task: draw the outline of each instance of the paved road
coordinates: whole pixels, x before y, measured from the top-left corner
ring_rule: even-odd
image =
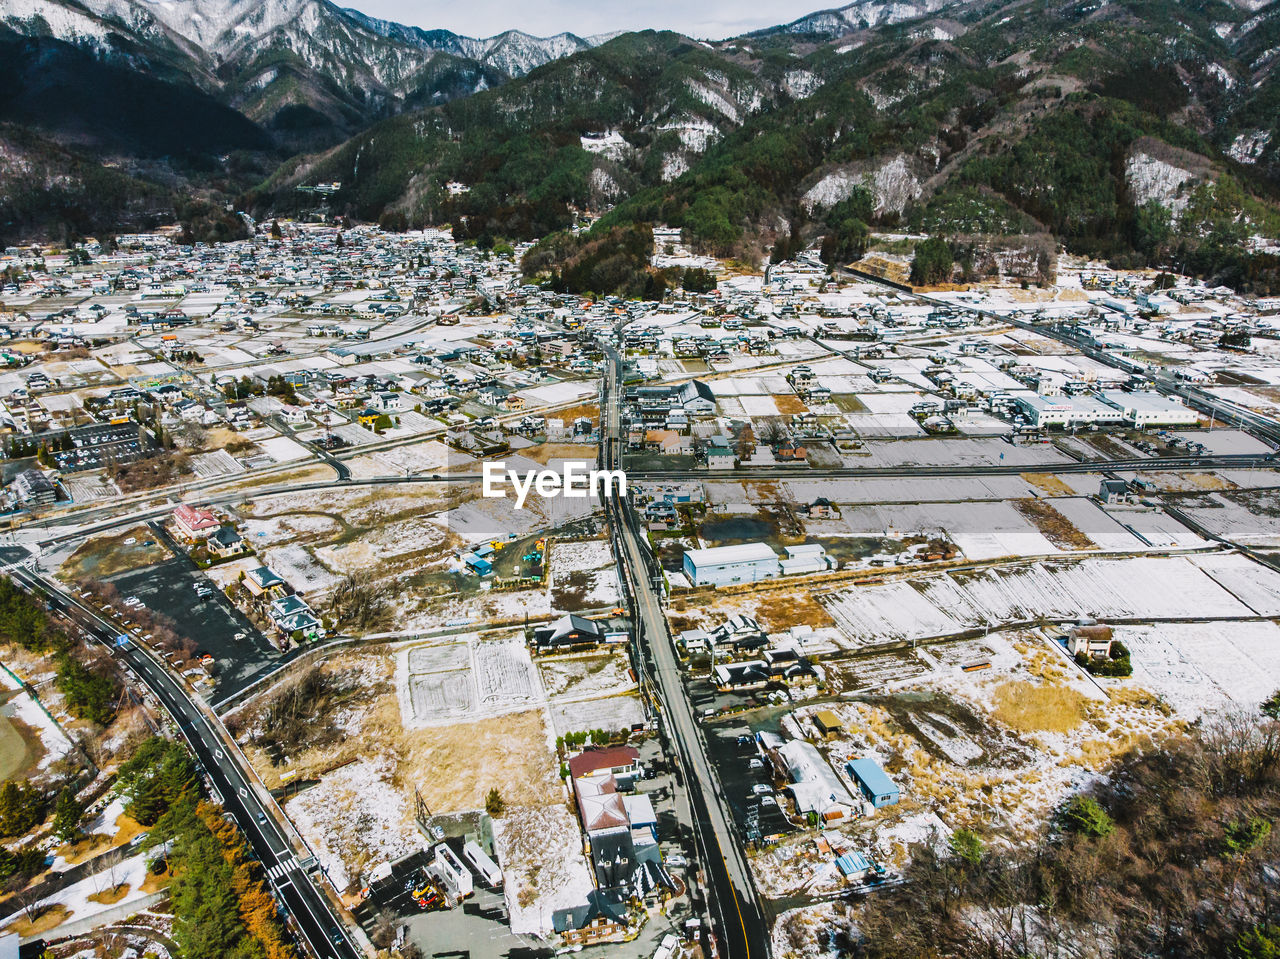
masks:
[[[665,730],[676,749],[676,758],[690,806],[702,865],[706,874],[710,904],[721,936],[722,955],[738,959],[766,959],[770,954],[769,929],[740,843],[731,826],[731,810],[712,769],[656,591],[638,523],[626,500],[614,494],[606,505],[621,550],[620,567],[634,603],[633,625],[644,653],[651,655],[653,667],[648,671],[661,706]],[[610,362],[605,388],[604,414],[608,421],[602,433],[603,447],[601,457],[605,468],[611,468],[620,450],[620,406],[618,392],[619,355],[608,347]]]
[[[174,720],[225,809],[231,813],[263,867],[285,910],[313,955],[322,959],[357,959],[363,954],[348,938],[330,904],[308,876],[276,819],[270,814],[271,800],[258,788],[239,751],[229,747],[216,720],[201,710],[186,690],[145,650],[132,644],[126,649],[113,649],[113,655],[146,686]],[[20,567],[10,573],[22,587],[52,596],[54,604],[108,647],[118,631],[95,611],[56,585]]]
[[[1140,470],[1158,471],[1164,470],[1224,468],[1275,468],[1280,465],[1270,454],[1197,455],[1104,460],[1065,461],[1039,464],[991,464],[939,466],[911,465],[884,467],[818,468],[775,465],[724,470],[628,471],[628,480],[667,480],[697,478],[734,480],[749,479],[771,480],[782,479],[814,480],[846,478],[941,477],[974,477],[998,475],[1016,475],[1027,472],[1050,474]]]

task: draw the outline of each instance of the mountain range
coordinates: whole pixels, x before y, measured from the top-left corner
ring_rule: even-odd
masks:
[[[156,214],[175,184],[213,205],[234,201],[260,215],[310,212],[316,199],[296,188],[337,181],[323,212],[396,223],[451,222],[463,236],[533,238],[567,225],[580,210],[609,210],[602,228],[657,219],[679,226],[700,249],[746,257],[826,237],[833,250],[856,253],[866,227],[906,226],[954,235],[1046,236],[1081,251],[1145,262],[1175,258],[1187,268],[1257,272],[1256,260],[1224,262],[1226,245],[1244,250],[1277,231],[1276,197],[1280,194],[1280,3],[1216,0],[864,0],[728,40],[708,42],[656,30],[601,37],[532,37],[512,31],[481,40],[383,21],[319,0],[0,0],[0,80],[13,92],[0,106],[0,183],[75,182],[88,169],[115,182],[112,214],[31,196],[0,211],[6,235],[33,231],[103,229],[112,216]],[[112,107],[107,92],[121,89],[146,109]]]

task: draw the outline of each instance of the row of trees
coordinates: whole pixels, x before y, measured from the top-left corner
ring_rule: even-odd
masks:
[[[296,954],[286,938],[261,870],[235,826],[222,816],[219,808],[201,800],[195,766],[181,745],[158,737],[146,741],[119,770],[118,787],[127,800],[126,811],[143,825],[152,826],[148,841],[153,847],[169,841],[168,864],[173,876],[170,892],[175,918],[173,936],[184,959],[292,959]]]

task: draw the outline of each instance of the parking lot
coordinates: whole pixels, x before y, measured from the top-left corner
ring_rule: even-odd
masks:
[[[96,424],[73,429],[68,434],[75,445],[72,449],[52,453],[61,471],[72,472],[99,469],[112,464],[124,465],[135,461],[156,447],[151,435],[133,421],[122,424]]]
[[[213,701],[217,701],[237,692],[277,665],[281,658],[277,649],[215,588],[203,599],[199,598],[194,587],[206,578],[186,559],[176,557],[155,565],[123,573],[109,579],[123,598],[136,597],[148,609],[173,621],[178,634],[190,638],[200,651],[209,652],[215,659],[213,670],[215,682]]]
[[[773,771],[770,761],[761,757],[753,736],[760,728],[777,730],[770,722],[750,726],[740,721],[726,720],[713,723],[705,727],[709,756],[714,764],[731,808],[739,835],[745,838],[750,834],[749,821],[754,820],[759,836],[766,841],[794,831],[796,827],[787,819],[784,810],[785,799],[775,792]]]

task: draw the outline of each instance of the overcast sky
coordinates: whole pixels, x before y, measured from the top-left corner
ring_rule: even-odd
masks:
[[[698,38],[721,39],[759,28],[788,22],[813,11],[843,5],[821,0],[778,0],[767,4],[754,0],[579,0],[469,0],[449,2],[414,0],[338,0],[339,5],[350,6],[376,17],[427,28],[442,28],[473,37],[487,37],[513,28],[541,36],[567,31],[583,36],[616,31],[651,28],[675,30]]]

